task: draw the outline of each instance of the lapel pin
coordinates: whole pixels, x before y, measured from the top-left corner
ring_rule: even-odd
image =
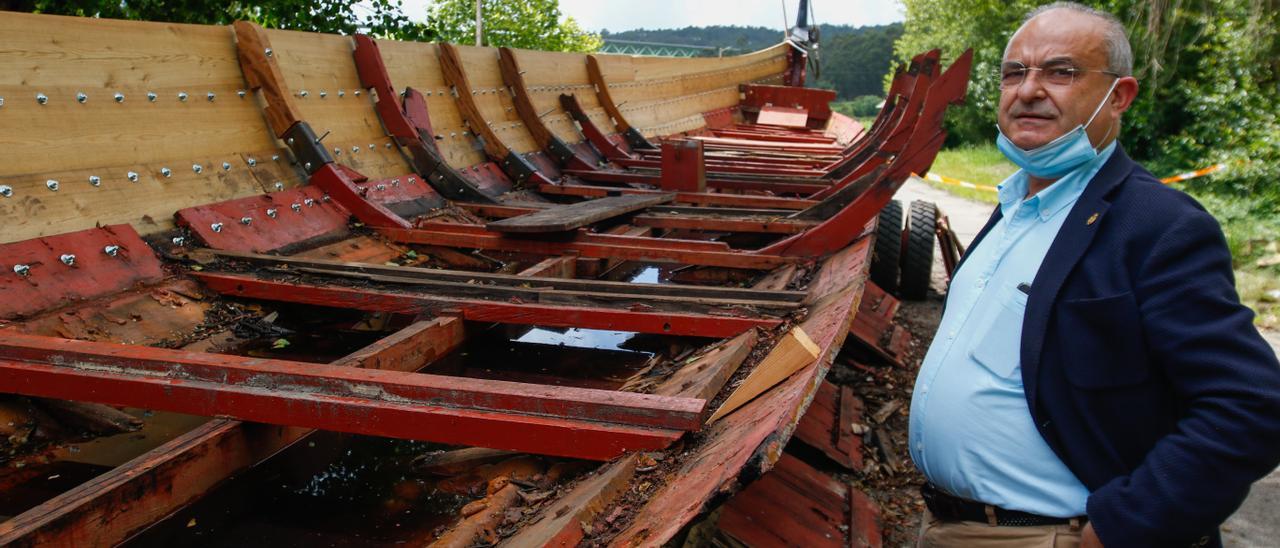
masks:
[[[1097,220],[1099,216],[1099,214],[1098,213],[1094,213],[1086,220],[1086,225],[1090,225],[1094,224]]]

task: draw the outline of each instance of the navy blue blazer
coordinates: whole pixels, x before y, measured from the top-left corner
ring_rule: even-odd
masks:
[[[1086,510],[1105,546],[1220,546],[1218,526],[1242,504],[1251,484],[1280,464],[1280,362],[1252,323],[1253,313],[1239,302],[1228,248],[1218,223],[1192,197],[1164,185],[1118,148],[1075,203],[1032,283],[1024,317],[1020,356],[1025,393],[1035,422],[1046,442],[1091,492]],[[1000,217],[999,207],[969,249],[973,249]]]

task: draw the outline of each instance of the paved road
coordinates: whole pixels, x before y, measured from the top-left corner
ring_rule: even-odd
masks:
[[[1224,545],[1231,548],[1257,548],[1280,546],[1280,468],[1255,484],[1244,504],[1223,526]],[[919,199],[935,202],[948,217],[961,242],[967,246],[982,228],[995,206],[962,198],[934,188],[919,180],[908,180],[894,197],[905,202]],[[1263,336],[1269,341],[1276,352],[1280,355],[1280,332],[1263,330]],[[935,266],[935,289],[941,289],[944,282],[940,276],[941,264],[939,260]]]

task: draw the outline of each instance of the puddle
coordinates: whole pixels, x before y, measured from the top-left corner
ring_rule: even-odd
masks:
[[[412,458],[446,446],[431,443],[318,432],[258,467],[216,488],[200,501],[165,520],[127,542],[124,546],[233,546],[262,545],[275,547],[314,546],[362,547],[428,543],[435,538],[437,529],[452,522],[469,499],[435,489],[433,481],[412,472]]]

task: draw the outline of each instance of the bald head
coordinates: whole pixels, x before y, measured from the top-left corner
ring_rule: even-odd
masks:
[[[1133,69],[1133,54],[1124,26],[1115,15],[1074,2],[1055,2],[1037,8],[1029,12],[1023,20],[1023,24],[1013,36],[1006,48],[1003,58],[1008,59],[1010,54],[1010,48],[1019,34],[1036,20],[1040,24],[1053,23],[1051,24],[1067,23],[1074,27],[1084,26],[1096,36],[1105,53],[1107,70],[1123,76],[1131,76]]]

